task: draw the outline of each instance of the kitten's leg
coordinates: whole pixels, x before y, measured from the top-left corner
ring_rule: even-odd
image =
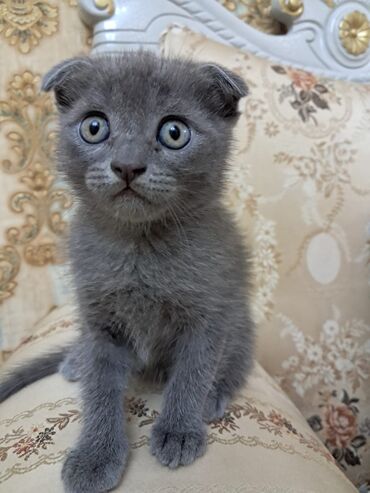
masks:
[[[208,395],[204,409],[204,419],[206,423],[222,418],[230,402],[245,381],[253,366],[253,360],[246,355],[244,351],[237,350],[233,352],[228,358],[226,362],[220,365],[219,371],[215,378],[212,388]],[[247,342],[240,346],[242,347],[247,346]]]
[[[83,340],[80,336],[75,343],[68,351],[64,359],[59,366],[59,373],[61,373],[66,380],[73,382],[80,380],[81,376],[83,360],[84,356],[84,344]]]
[[[209,423],[215,420],[221,419],[224,415],[228,405],[230,403],[231,397],[229,393],[220,391],[221,390],[215,389],[210,391],[207,397],[206,402],[204,408],[203,417],[205,422]]]
[[[81,433],[76,446],[68,455],[62,471],[62,477],[66,493],[102,493],[114,488],[120,481],[126,462],[129,448],[124,428],[123,392],[131,365],[130,356],[124,347],[115,344],[109,340],[101,338],[91,338],[86,344],[81,375],[83,410],[83,424]]]
[[[208,341],[203,332],[190,332],[178,342],[178,351],[174,359],[176,361],[172,375],[165,389],[163,410],[153,427],[151,441],[151,450],[161,463],[171,468],[192,463],[195,459],[204,453],[206,446],[206,428],[203,420],[204,408],[207,396],[212,387],[214,376],[217,370],[217,355],[215,346]]]

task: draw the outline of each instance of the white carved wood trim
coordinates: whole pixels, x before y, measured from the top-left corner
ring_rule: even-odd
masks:
[[[180,25],[202,33],[209,37],[279,63],[285,63],[330,77],[364,81],[370,81],[370,47],[365,45],[370,43],[370,0],[333,0],[273,0],[272,15],[289,27],[285,36],[275,36],[263,33],[244,23],[214,0],[79,0],[79,4],[82,20],[94,28],[93,49],[95,53],[143,47],[156,50],[162,33],[171,25]],[[342,24],[344,20],[355,12],[352,23]],[[357,55],[349,53],[347,49],[361,51]],[[298,9],[301,1],[304,8]]]

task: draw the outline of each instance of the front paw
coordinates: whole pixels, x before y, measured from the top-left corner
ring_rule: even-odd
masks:
[[[187,465],[193,462],[205,452],[206,446],[206,431],[204,427],[198,425],[191,430],[185,431],[173,429],[169,429],[165,422],[159,421],[153,426],[151,438],[151,452],[162,464],[171,468],[176,468],[181,465]]]
[[[105,493],[116,487],[119,483],[122,477],[128,454],[128,446],[118,454],[115,450],[97,452],[93,447],[79,447],[71,451],[68,455],[62,470],[62,478],[66,493]]]

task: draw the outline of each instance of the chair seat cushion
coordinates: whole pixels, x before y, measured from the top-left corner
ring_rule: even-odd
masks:
[[[191,466],[173,471],[163,467],[149,453],[150,428],[161,408],[161,393],[159,389],[145,387],[139,382],[133,382],[126,397],[127,427],[132,449],[126,473],[118,491],[133,493],[176,493],[180,492],[235,493],[329,493],[352,493],[356,491],[336,465],[330,454],[318,440],[296,407],[260,365],[256,364],[248,383],[229,407],[223,418],[210,424],[208,430],[208,449],[205,455]],[[63,489],[60,477],[62,464],[68,450],[74,445],[80,429],[81,417],[78,383],[68,383],[57,373],[31,385],[1,404],[0,437],[0,490],[8,493],[37,492],[61,493]],[[4,365],[6,369],[73,339],[76,335],[77,318],[73,307],[65,306],[52,312],[36,327],[31,336],[20,345]]]

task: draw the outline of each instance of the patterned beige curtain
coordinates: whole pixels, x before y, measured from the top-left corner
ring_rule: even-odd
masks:
[[[35,322],[44,316],[56,305],[64,302],[70,295],[62,264],[62,253],[59,240],[65,231],[67,214],[71,207],[71,197],[55,177],[52,154],[55,141],[55,111],[51,96],[39,92],[40,78],[53,65],[64,58],[89,51],[89,33],[79,20],[76,0],[0,0],[0,239],[0,341],[3,359],[9,350],[14,349],[22,337],[26,337]]]

